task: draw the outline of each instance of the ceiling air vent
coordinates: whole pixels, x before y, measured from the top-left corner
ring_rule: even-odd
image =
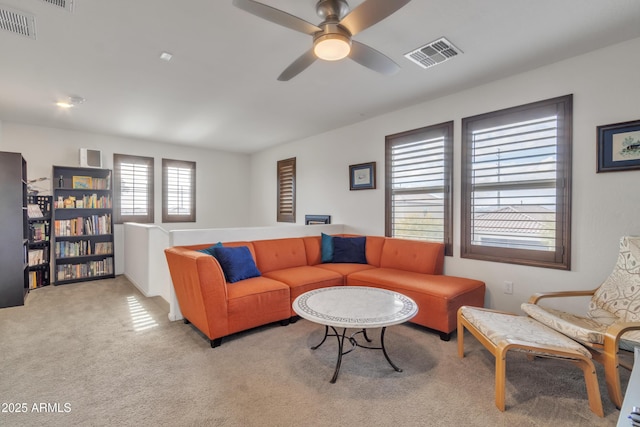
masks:
[[[445,38],[441,38],[436,40],[405,54],[405,57],[425,69],[444,62],[458,55],[463,53],[460,49],[456,48],[452,43]]]
[[[74,12],[73,11],[74,0],[41,0],[45,2],[64,9],[70,12]]]
[[[25,36],[34,39],[36,38],[35,23],[35,19],[34,15],[14,9],[8,7],[4,5],[0,5],[0,29],[12,32],[12,33]]]

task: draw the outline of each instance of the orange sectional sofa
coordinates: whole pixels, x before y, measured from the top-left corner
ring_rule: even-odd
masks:
[[[322,240],[320,236],[222,243],[225,248],[246,246],[261,275],[229,283],[221,266],[215,257],[199,251],[208,248],[212,244],[170,247],[164,250],[179,306],[186,323],[191,323],[210,339],[212,348],[220,345],[223,337],[245,330],[277,321],[286,324],[297,317],[291,306],[295,298],[305,292],[322,287],[349,285],[377,287],[399,292],[415,300],[419,308],[418,314],[410,321],[439,332],[441,339],[446,341],[457,327],[456,316],[458,308],[464,305],[484,307],[485,284],[477,280],[443,275],[444,244],[366,235],[365,251],[366,263],[322,262]]]

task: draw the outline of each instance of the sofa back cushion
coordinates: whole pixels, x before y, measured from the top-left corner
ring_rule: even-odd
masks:
[[[302,238],[304,243],[307,260],[307,265],[316,265],[321,263],[322,246],[321,245],[321,236],[308,236]]]
[[[286,238],[284,239],[261,240],[253,242],[256,258],[256,263],[258,268],[263,274],[271,271],[302,266],[307,266],[307,257],[305,249],[305,244],[303,238]]]
[[[387,238],[384,243],[380,263],[380,268],[390,268],[426,274],[442,274],[443,270],[444,256],[444,244],[395,238]]]

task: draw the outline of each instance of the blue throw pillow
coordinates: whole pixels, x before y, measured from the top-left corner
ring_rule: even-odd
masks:
[[[237,247],[214,247],[214,255],[220,264],[224,273],[227,282],[232,283],[245,279],[261,276],[261,273],[258,269],[255,263],[248,247],[243,246]]]
[[[332,262],[333,260],[334,250],[333,237],[324,233],[321,233],[321,262],[324,263]]]
[[[218,247],[223,247],[222,243],[220,242],[217,243],[207,248],[196,250],[199,252],[201,252],[209,255],[214,256],[214,249]]]
[[[366,237],[352,237],[348,238],[338,237],[333,237],[333,263],[350,263],[367,264],[365,248]]]

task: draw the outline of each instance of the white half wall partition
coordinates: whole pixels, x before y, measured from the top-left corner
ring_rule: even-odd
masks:
[[[161,227],[151,224],[124,223],[124,251],[126,255],[124,261],[124,274],[136,287],[146,297],[160,296],[168,302],[170,298],[171,283],[168,268],[164,254],[164,249],[169,247],[169,232]]]

